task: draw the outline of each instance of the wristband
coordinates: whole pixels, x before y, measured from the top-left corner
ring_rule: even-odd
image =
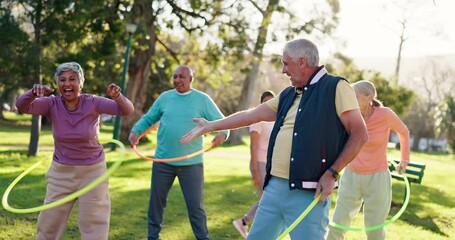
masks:
[[[327,170],[332,173],[333,177],[337,179],[338,179],[339,175],[338,172],[331,167],[330,166]]]

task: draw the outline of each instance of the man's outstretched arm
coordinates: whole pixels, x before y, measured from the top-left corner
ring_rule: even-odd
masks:
[[[208,121],[202,118],[196,118],[192,120],[198,125],[182,137],[180,141],[183,144],[190,142],[194,139],[207,133],[217,131],[231,129],[235,129],[248,126],[254,123],[262,121],[275,121],[276,117],[276,113],[265,103],[263,103],[254,108],[247,110],[238,112],[231,115],[225,118],[213,121]]]

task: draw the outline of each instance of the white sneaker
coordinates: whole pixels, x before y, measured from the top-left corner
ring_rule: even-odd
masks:
[[[246,238],[248,235],[248,225],[244,225],[242,220],[241,218],[239,219],[233,220],[232,223],[236,229],[241,235],[242,237]]]

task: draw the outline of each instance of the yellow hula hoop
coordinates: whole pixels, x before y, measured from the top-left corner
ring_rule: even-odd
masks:
[[[190,154],[178,157],[161,159],[148,157],[139,152],[137,148],[136,144],[132,145],[132,148],[135,153],[140,157],[145,160],[156,162],[171,162],[180,161],[196,156],[205,152],[214,147],[215,145],[213,142],[212,144],[207,146],[200,150]],[[148,133],[158,128],[154,125],[142,133],[138,136],[138,141]]]
[[[285,231],[278,236],[277,240],[281,240],[283,239],[297,226],[306,216],[316,205],[320,199],[322,195],[322,193],[318,195],[310,204],[301,214]]]
[[[113,172],[120,166],[123,160],[125,153],[125,146],[120,141],[113,139],[106,141],[117,144],[120,148],[120,160],[115,161],[115,162],[108,170],[93,181],[82,188],[73,193],[53,202],[36,207],[22,209],[11,207],[8,202],[8,198],[9,194],[16,184],[25,176],[31,171],[37,167],[43,160],[36,163],[27,169],[14,180],[8,187],[3,195],[2,200],[2,205],[5,210],[15,213],[30,213],[37,212],[45,210],[56,207],[73,200],[82,195],[88,192],[94,188],[102,182]]]

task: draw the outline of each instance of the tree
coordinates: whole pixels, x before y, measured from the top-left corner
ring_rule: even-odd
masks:
[[[394,110],[397,114],[403,116],[410,106],[415,96],[415,92],[412,90],[401,85],[393,85],[385,78],[378,73],[376,73],[370,79],[376,87],[378,96],[378,99],[382,101],[385,106],[389,107]]]
[[[42,38],[42,34],[44,22],[47,19],[44,15],[44,3],[40,0],[36,1],[26,2],[20,3],[25,13],[26,17],[28,17],[33,28],[33,39],[32,43],[34,64],[32,66],[32,75],[35,80],[39,84],[43,84],[42,77],[41,64]],[[38,147],[39,137],[41,129],[41,115],[33,115],[32,120],[30,139],[28,151],[28,156],[36,156],[38,151]]]
[[[421,65],[421,70],[419,74],[415,79],[417,82],[416,87],[420,87],[426,94],[427,98],[435,104],[439,102],[444,100],[447,96],[451,96],[455,97],[455,69],[445,62],[450,60],[450,59],[434,57],[427,57],[425,63]]]
[[[407,39],[407,37],[405,37],[405,32],[407,24],[407,19],[404,19],[400,21],[401,27],[401,33],[399,37],[399,44],[396,62],[396,65],[394,75],[392,78],[393,80],[393,84],[397,85],[398,84],[400,68],[401,64],[401,59],[402,55],[403,47],[404,44]]]
[[[455,152],[455,147],[452,142],[455,141],[455,99],[451,96],[447,96],[437,105],[434,116],[435,122],[435,130],[438,137],[444,136],[448,141],[451,148],[452,152]]]
[[[403,116],[406,112],[414,99],[415,95],[414,91],[401,85],[394,85],[378,71],[359,69],[354,63],[352,59],[340,53],[335,53],[333,62],[326,65],[327,69],[334,74],[341,76],[349,76],[348,82],[353,83],[362,80],[370,80],[375,86],[377,91],[378,99],[387,107],[391,108],[399,115]]]
[[[228,58],[232,56],[237,56],[237,62],[249,59],[247,66],[261,58],[264,45],[272,36],[266,31],[275,10],[286,12],[290,18],[295,18],[289,11],[284,11],[283,7],[278,5],[279,1],[198,1],[192,1],[185,3],[168,0],[154,1],[140,0],[134,2],[132,9],[132,17],[139,25],[139,31],[134,36],[135,41],[129,68],[129,80],[127,86],[127,96],[132,100],[135,107],[135,113],[131,116],[126,116],[122,122],[120,139],[126,139],[134,122],[142,115],[146,100],[145,93],[151,84],[150,79],[154,65],[162,63],[161,59],[156,59],[157,49],[161,47],[167,50],[177,63],[190,63],[182,61],[187,57],[179,55],[168,41],[163,40],[166,34],[187,32],[192,36],[199,36],[201,43],[201,51],[212,51],[219,54],[206,55],[212,58],[204,63],[211,66],[219,66],[221,56]],[[334,26],[331,21],[333,16],[330,11],[329,14],[320,14],[319,18],[307,19],[299,24],[291,25],[285,30],[302,31],[309,33],[314,30],[323,31]],[[251,20],[256,18],[258,12],[262,13],[262,25],[250,25]],[[240,72],[246,77],[251,69],[257,69],[242,66]],[[251,82],[245,81],[245,90],[251,87]],[[337,6],[338,1],[331,0],[327,3]],[[245,96],[247,101],[252,98],[249,91]],[[311,14],[321,11],[307,11]],[[251,76],[246,79],[257,79]]]
[[[11,9],[15,20],[24,32],[27,32],[27,37],[11,44],[17,47],[26,44],[29,48],[20,49],[18,56],[22,56],[30,62],[21,66],[33,66],[24,69],[28,72],[26,76],[16,74],[12,80],[12,89],[26,88],[30,89],[33,83],[44,83],[54,85],[53,74],[57,65],[64,61],[78,61],[84,68],[86,79],[92,80],[90,84],[85,85],[84,91],[104,94],[107,81],[112,82],[112,76],[118,74],[121,70],[120,63],[116,68],[116,63],[120,62],[121,56],[118,50],[118,35],[123,31],[118,26],[122,26],[125,10],[122,1],[113,0],[109,1],[90,1],[86,0],[82,1],[65,0],[59,1],[20,1],[6,0],[1,3],[2,9]],[[39,120],[40,116],[34,116],[32,121],[31,138],[29,148],[29,155],[36,155],[37,151],[41,121]],[[21,72],[11,67],[7,70],[16,73]]]
[[[13,96],[15,92],[18,79],[26,79],[27,71],[23,66],[26,66],[27,60],[24,53],[30,51],[27,33],[22,30],[19,23],[12,15],[11,9],[5,4],[0,4],[0,35],[2,36],[0,39],[0,44],[2,47],[2,51],[0,51],[0,106],[3,106],[3,103],[13,103],[14,101]],[[0,112],[0,119],[4,119],[3,112],[3,107]],[[18,81],[22,83],[27,81]]]
[[[381,2],[381,8],[389,15],[380,20],[384,22],[390,19],[394,20],[396,23],[385,23],[398,37],[398,45],[396,61],[394,74],[391,79],[393,85],[398,85],[399,81],[399,75],[401,66],[402,54],[405,48],[405,43],[410,39],[412,34],[408,34],[410,29],[419,28],[424,28],[426,27],[434,29],[434,24],[430,24],[430,26],[425,26],[422,24],[427,24],[434,21],[430,17],[422,18],[422,16],[430,16],[432,15],[427,13],[432,10],[428,5],[432,3],[426,0],[425,0],[392,0]],[[416,16],[420,16],[420,20],[414,17]]]
[[[411,148],[412,150],[417,151],[419,150],[419,143],[422,138],[426,138],[428,139],[434,137],[434,122],[432,116],[432,109],[434,105],[426,99],[420,97],[416,97],[404,119],[404,121],[410,130],[413,137],[413,142]]]
[[[419,116],[426,116],[424,117],[416,117],[415,113],[408,117],[410,121],[415,122],[415,129],[425,129],[419,134],[414,137],[415,146],[416,148],[421,136],[422,137],[431,138],[435,136],[443,136],[449,128],[449,121],[446,117],[450,116],[450,99],[455,97],[455,78],[453,77],[455,74],[455,70],[445,63],[446,59],[444,58],[429,57],[420,69],[421,70],[414,79],[413,88],[422,95],[422,99],[416,104],[414,111],[420,111]],[[451,138],[447,138],[448,142],[451,142]]]
[[[245,66],[242,70],[245,76],[236,111],[242,111],[252,106],[254,92],[259,74],[260,67],[263,60],[264,48],[266,44],[277,40],[277,34],[281,33],[285,33],[287,39],[293,38],[297,34],[319,32],[326,34],[330,33],[337,25],[337,19],[336,15],[339,11],[339,4],[337,0],[326,0],[327,6],[318,5],[318,9],[306,9],[311,19],[303,19],[296,16],[300,15],[292,10],[292,2],[276,0],[261,1],[259,0],[250,0],[243,2],[239,1],[236,10],[238,17],[234,18],[236,21],[224,25],[220,32],[220,36],[226,44],[230,45],[229,50],[235,52],[237,56],[241,59],[246,55],[250,59],[250,63]],[[272,16],[288,19],[287,24],[282,24],[285,28],[278,27],[271,35],[268,30],[273,27]],[[242,133],[239,131],[232,131],[228,141],[232,144],[236,144],[241,143],[241,137]],[[257,12],[260,20],[258,25],[254,25],[254,21],[248,20],[253,18],[251,14],[251,7],[245,6],[248,4],[252,5],[255,11],[253,17]],[[327,11],[320,12],[320,9],[324,9]],[[252,31],[254,34],[250,37]]]
[[[266,5],[265,10],[255,1],[249,1],[249,3],[259,12],[262,19],[258,31],[251,54],[251,63],[244,69],[245,77],[239,98],[236,110],[239,111],[244,110],[250,107],[252,102],[252,93],[254,92],[256,80],[259,74],[260,65],[263,60],[263,53],[264,45],[266,44],[268,35],[268,30],[271,23],[272,16],[274,12],[280,9],[279,0],[271,0],[265,3]],[[241,142],[241,133],[238,131],[232,131],[228,141],[233,144],[237,144]],[[232,27],[239,29],[238,34],[244,36],[239,40],[247,39],[246,31],[249,26],[244,26],[244,28],[238,28],[239,25],[235,24],[236,25],[226,25],[227,28]],[[245,22],[247,16],[241,20]]]
[[[179,63],[179,58],[161,37],[172,30],[178,29],[184,32],[196,34],[202,34],[203,30],[215,23],[214,21],[222,12],[222,1],[190,1],[187,3],[177,2],[170,0],[161,0],[157,1],[147,0],[136,0],[132,8],[132,17],[138,24],[139,28],[134,36],[134,45],[129,66],[129,80],[127,84],[127,96],[133,103],[135,107],[135,111],[132,115],[124,117],[121,127],[120,139],[127,139],[129,133],[133,125],[143,113],[144,105],[147,99],[146,95],[151,74],[151,66],[161,60],[156,58],[156,50],[158,46],[163,46]]]

